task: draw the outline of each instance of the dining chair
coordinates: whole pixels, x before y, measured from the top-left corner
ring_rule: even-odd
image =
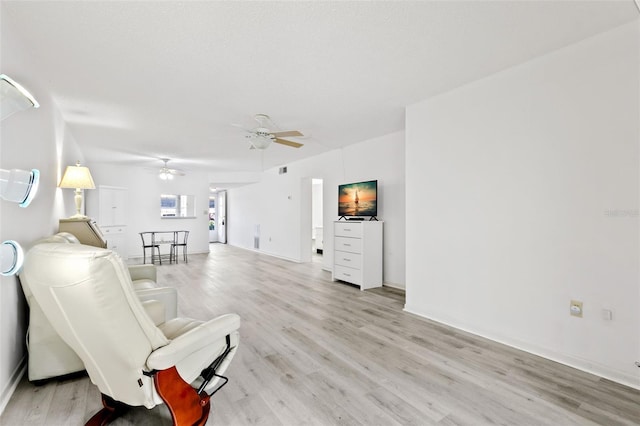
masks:
[[[174,237],[174,241],[171,245],[171,256],[178,264],[178,251],[179,247],[182,247],[183,260],[188,264],[187,251],[187,244],[189,233],[189,231],[175,231]]]
[[[159,244],[155,244],[153,232],[139,232],[141,237],[143,245],[143,264],[147,263],[146,262],[146,253],[147,249],[151,249],[151,263],[154,264],[154,249],[157,250],[157,257],[161,266],[162,262],[159,248]]]

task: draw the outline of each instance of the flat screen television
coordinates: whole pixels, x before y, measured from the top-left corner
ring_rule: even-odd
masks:
[[[339,185],[338,217],[364,217],[368,216],[373,217],[377,216],[377,180],[359,182]]]

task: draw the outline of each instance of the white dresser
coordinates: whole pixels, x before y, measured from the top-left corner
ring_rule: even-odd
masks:
[[[107,248],[108,248],[116,252],[125,260],[127,259],[127,256],[125,236],[126,226],[102,226],[101,230],[105,239],[107,242]]]
[[[333,269],[332,279],[345,281],[359,286],[361,290],[382,286],[383,278],[383,221],[335,221],[334,226]]]

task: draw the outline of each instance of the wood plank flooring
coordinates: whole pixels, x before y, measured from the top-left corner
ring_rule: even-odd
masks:
[[[592,375],[546,360],[404,312],[403,292],[387,288],[363,291],[343,283],[334,283],[318,263],[298,264],[225,245],[213,244],[210,255],[189,255],[189,264],[159,266],[159,283],[179,288],[179,315],[205,320],[226,312],[237,312],[242,318],[240,349],[227,373],[231,382],[213,398],[211,425],[640,425],[640,392]],[[23,379],[0,419],[0,425],[82,425],[100,406],[99,393],[86,376],[36,386]],[[113,425],[171,425],[167,407],[160,406],[150,410],[136,407]]]

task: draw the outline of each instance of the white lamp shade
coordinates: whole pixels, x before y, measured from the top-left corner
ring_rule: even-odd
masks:
[[[67,167],[59,185],[60,188],[89,189],[95,189],[95,184],[88,168],[79,165],[79,163],[74,166],[67,166]]]

